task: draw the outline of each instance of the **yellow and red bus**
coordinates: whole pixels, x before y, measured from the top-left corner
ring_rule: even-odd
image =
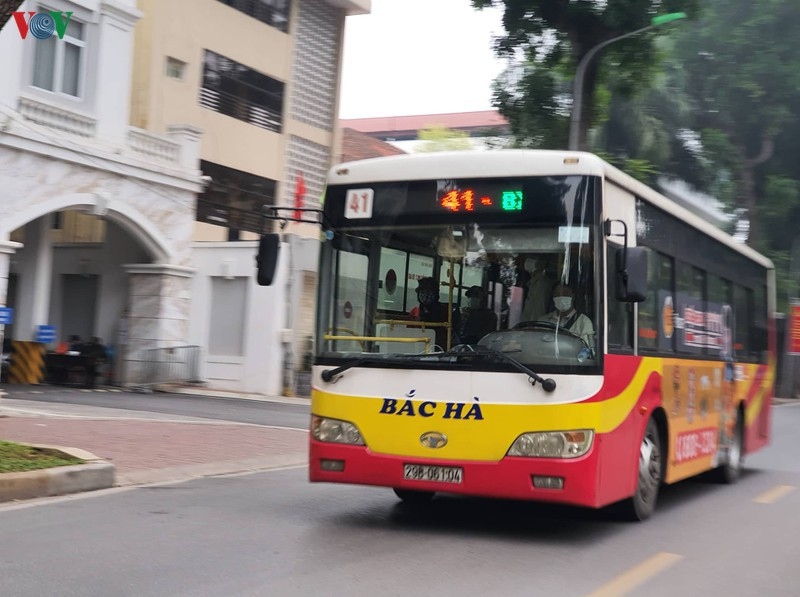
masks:
[[[710,470],[726,483],[738,478],[745,455],[768,444],[775,365],[774,268],[770,261],[681,206],[589,153],[560,151],[506,150],[398,156],[341,164],[330,171],[325,194],[311,404],[309,481],[386,486],[404,501],[423,502],[438,493],[543,501],[598,508],[617,503],[628,517],[641,520],[652,514],[660,487]],[[432,278],[439,290],[437,307],[409,316],[430,294],[416,292],[422,278]],[[476,335],[466,329],[476,311],[486,326]],[[556,285],[569,286],[571,301],[553,300]],[[575,312],[588,319],[575,331]]]

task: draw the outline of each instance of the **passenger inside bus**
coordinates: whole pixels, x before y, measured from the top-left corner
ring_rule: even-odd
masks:
[[[460,341],[465,344],[477,344],[479,340],[487,334],[497,329],[497,316],[494,311],[486,306],[484,289],[480,286],[475,285],[466,290],[467,306],[462,311],[459,331]]]
[[[576,310],[574,303],[574,290],[568,285],[562,283],[556,286],[553,291],[553,302],[555,306],[554,310],[541,317],[538,321],[552,323],[569,331],[583,340],[591,349],[594,345],[595,330],[590,318]]]
[[[544,255],[535,255],[524,259],[524,269],[527,274],[527,282],[525,286],[525,297],[521,317],[521,321],[528,321],[537,320],[547,314],[550,307],[552,293],[556,282],[547,270],[548,258]]]
[[[420,305],[410,310],[410,315],[413,319],[424,322],[439,323],[448,321],[448,305],[439,301],[439,288],[433,277],[424,277],[419,280],[416,293]],[[435,327],[435,343],[443,350],[448,350],[447,342],[448,332],[447,328],[443,326]],[[458,329],[459,323],[456,310],[452,322],[453,330]],[[453,334],[451,346],[459,343],[457,336]]]

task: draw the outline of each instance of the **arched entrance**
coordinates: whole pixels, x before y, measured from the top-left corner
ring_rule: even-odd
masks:
[[[168,330],[168,319],[181,319],[181,314],[166,315],[175,308],[168,296],[183,284],[188,286],[191,269],[170,264],[179,251],[160,231],[157,224],[131,206],[96,193],[85,193],[52,198],[4,219],[0,233],[0,305],[13,308],[13,324],[6,326],[5,337],[13,340],[36,341],[44,326],[54,329],[53,340],[47,342],[49,349],[75,335],[84,340],[98,337],[116,358],[114,381],[125,384],[138,374],[140,354],[144,349],[181,341],[180,331]]]

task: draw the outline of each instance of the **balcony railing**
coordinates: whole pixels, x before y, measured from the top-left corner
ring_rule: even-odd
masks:
[[[179,161],[180,149],[179,143],[167,138],[149,132],[141,129],[134,128],[130,128],[128,132],[128,146],[132,154],[149,159],[174,164]]]
[[[95,137],[97,124],[96,119],[88,116],[28,97],[22,96],[18,102],[19,112],[25,119],[40,125],[77,136],[86,138]]]

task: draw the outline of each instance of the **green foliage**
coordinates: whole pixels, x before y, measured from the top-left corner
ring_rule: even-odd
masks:
[[[416,151],[421,152],[428,152],[451,151],[467,150],[472,148],[468,133],[447,128],[443,126],[434,126],[420,130],[418,136],[420,140],[425,141]]]
[[[496,41],[497,54],[514,58],[513,76],[506,75],[495,89],[494,104],[508,120],[520,147],[566,147],[568,137],[572,79],[577,64],[584,55],[600,43],[648,26],[652,17],[658,14],[681,11],[693,14],[697,9],[699,0],[608,0],[604,3],[586,1],[546,0],[472,0],[473,6],[479,9],[491,6],[504,8],[503,23],[506,33]],[[658,71],[659,53],[654,42],[660,29],[615,42],[589,65],[584,82],[584,103],[590,114],[596,113],[595,88],[607,78],[598,67],[602,62],[612,64],[617,92],[630,93],[647,86]]]
[[[647,160],[631,158],[624,158],[603,152],[596,152],[596,154],[608,162],[634,178],[648,185],[653,185],[659,173],[658,168],[653,164]]]
[[[730,213],[746,213],[751,232],[748,243],[774,259],[778,270],[779,296],[787,293],[789,255],[800,231],[800,47],[795,38],[800,24],[800,3],[796,0],[713,0],[699,1],[617,0],[471,0],[476,8],[492,5],[504,9],[505,35],[497,40],[497,51],[512,57],[516,64],[495,86],[495,105],[508,119],[519,146],[564,148],[568,136],[573,74],[579,59],[598,43],[644,26],[655,13],[686,11],[692,18],[661,30],[614,42],[597,55],[586,74],[584,102],[592,110],[583,114],[583,124],[592,123],[589,148],[642,181],[650,183],[658,172],[681,179],[722,201]]]
[[[0,441],[0,473],[19,472],[70,465],[81,464],[85,461],[48,450],[40,449],[8,442]]]
[[[520,81],[519,85],[527,91],[521,93],[519,87],[510,86],[505,82],[495,81],[493,103],[499,111],[510,123],[517,147],[532,148],[553,148],[563,145],[562,140],[566,138],[568,130],[568,120],[556,98],[558,79],[553,73],[544,68],[531,67],[519,70],[517,74]]]

